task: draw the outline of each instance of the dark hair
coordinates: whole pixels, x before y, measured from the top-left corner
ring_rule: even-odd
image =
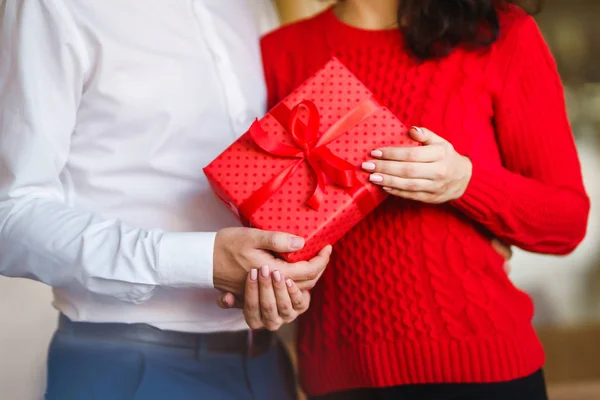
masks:
[[[512,3],[519,6],[529,13],[535,13],[541,10],[542,0],[401,0],[398,12],[398,16],[408,49],[418,58],[422,60],[442,57],[448,54],[457,47],[465,47],[471,49],[486,48],[498,39],[500,32],[500,23],[498,11]]]

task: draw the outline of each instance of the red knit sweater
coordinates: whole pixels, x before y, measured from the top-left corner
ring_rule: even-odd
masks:
[[[487,52],[458,50],[441,60],[418,63],[407,53],[399,30],[365,31],[341,23],[331,11],[281,29],[263,38],[263,50],[270,105],[274,105],[335,55],[367,85],[377,97],[407,125],[425,126],[450,141],[458,152],[472,159],[473,175],[465,195],[450,204],[428,205],[392,197],[336,244],[331,263],[313,292],[312,306],[300,322],[299,353],[301,380],[306,391],[312,395],[363,387],[377,387],[421,383],[482,382],[510,380],[525,376],[544,366],[544,353],[531,324],[533,308],[531,299],[513,285],[503,270],[504,259],[489,246],[492,235],[521,248],[540,253],[565,254],[573,250],[585,235],[589,204],[583,185],[577,153],[565,110],[563,91],[555,64],[534,20],[516,8],[501,12],[501,37]]]

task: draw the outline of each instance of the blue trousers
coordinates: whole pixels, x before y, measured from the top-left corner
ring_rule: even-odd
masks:
[[[204,351],[148,344],[132,341],[120,341],[76,336],[63,331],[55,333],[49,350],[46,400],[232,400],[295,400],[295,380],[288,356],[281,343],[256,359],[234,354],[215,354]]]

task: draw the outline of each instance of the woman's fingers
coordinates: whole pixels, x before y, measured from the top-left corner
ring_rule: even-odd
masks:
[[[415,192],[436,193],[439,188],[439,183],[431,180],[423,179],[410,179],[389,175],[381,174],[377,173],[370,176],[370,181],[385,188],[389,188],[409,192]]]
[[[440,160],[444,154],[443,148],[440,146],[431,145],[428,146],[391,147],[383,148],[371,152],[371,156],[376,159],[393,161],[414,162],[434,162]]]
[[[253,268],[247,276],[244,301],[244,314],[246,321],[251,329],[260,329],[265,328],[272,331],[278,330],[283,324],[291,322],[308,309],[310,302],[309,292],[300,290],[293,280],[285,278],[279,270],[271,272],[269,266],[264,266],[258,270]],[[230,308],[235,304],[240,304],[231,293],[226,293],[219,298],[218,303],[223,308]],[[326,252],[331,253],[327,248]]]
[[[422,144],[422,146],[388,147],[376,149],[371,152],[371,156],[377,159],[393,160],[398,161],[423,162],[432,162],[442,159],[449,145],[448,141],[426,128],[412,127],[409,132],[412,139]]]
[[[299,314],[304,313],[308,308],[310,304],[310,294],[308,291],[304,291],[300,290],[298,286],[290,279],[286,279],[286,285],[292,305],[295,311]]]
[[[273,279],[273,285],[277,308],[279,316],[283,321],[287,323],[292,322],[296,318],[297,314],[294,309],[292,305],[292,301],[289,294],[286,286],[285,279],[282,274],[278,271],[273,271],[272,275]]]
[[[248,274],[246,282],[245,294],[244,315],[247,323],[251,329],[260,329],[264,327],[261,319],[260,300],[258,281],[258,269],[252,269]]]
[[[495,251],[501,255],[506,261],[508,261],[512,258],[513,254],[513,252],[511,247],[500,240],[496,238],[491,239],[491,244]]]
[[[409,134],[412,139],[425,145],[429,145],[437,143],[441,143],[446,142],[446,140],[428,129],[414,126],[409,129]]]
[[[259,298],[262,321],[266,329],[273,331],[278,330],[282,324],[282,320],[279,315],[277,302],[273,286],[270,270],[268,266],[263,266],[260,271],[258,283],[260,293]]]
[[[285,323],[289,323],[296,319],[298,315],[308,309],[310,298],[308,292],[302,292],[291,279],[286,279],[280,271],[276,270],[271,273],[269,266],[263,266],[260,270],[254,269],[247,276],[244,309],[244,314],[247,322],[251,329],[258,329],[265,328],[272,331],[278,330]],[[230,307],[230,303],[234,303],[234,298],[229,298],[227,295],[221,297],[220,303]]]
[[[491,239],[491,244],[495,251],[499,253],[505,260],[504,266],[503,266],[505,273],[509,275],[511,273],[512,269],[510,262],[509,262],[513,255],[512,247],[496,238]]]
[[[362,164],[362,168],[367,172],[384,174],[396,176],[404,178],[421,179],[426,179],[433,180],[443,178],[446,171],[444,165],[436,162],[428,163],[393,161],[375,160],[373,161],[368,161]]]

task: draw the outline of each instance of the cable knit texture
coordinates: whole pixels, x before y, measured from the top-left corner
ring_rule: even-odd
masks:
[[[513,6],[500,12],[501,37],[490,49],[478,51],[457,50],[444,59],[417,62],[408,54],[399,30],[367,31],[345,25],[329,10],[313,18],[279,29],[263,38],[263,55],[271,107],[336,55],[345,64],[407,125],[425,126],[450,141],[458,152],[472,159],[474,173],[465,195],[450,204],[431,205],[390,198],[337,243],[330,266],[313,292],[312,306],[300,321],[299,352],[302,386],[312,395],[363,387],[380,387],[406,384],[505,381],[529,375],[544,365],[544,353],[531,324],[533,305],[529,297],[513,285],[503,271],[504,259],[491,248],[490,237],[495,236],[511,244],[533,252],[560,254],[571,252],[584,237],[590,204],[582,183],[580,166],[565,109],[563,91],[555,64],[534,20]]]

